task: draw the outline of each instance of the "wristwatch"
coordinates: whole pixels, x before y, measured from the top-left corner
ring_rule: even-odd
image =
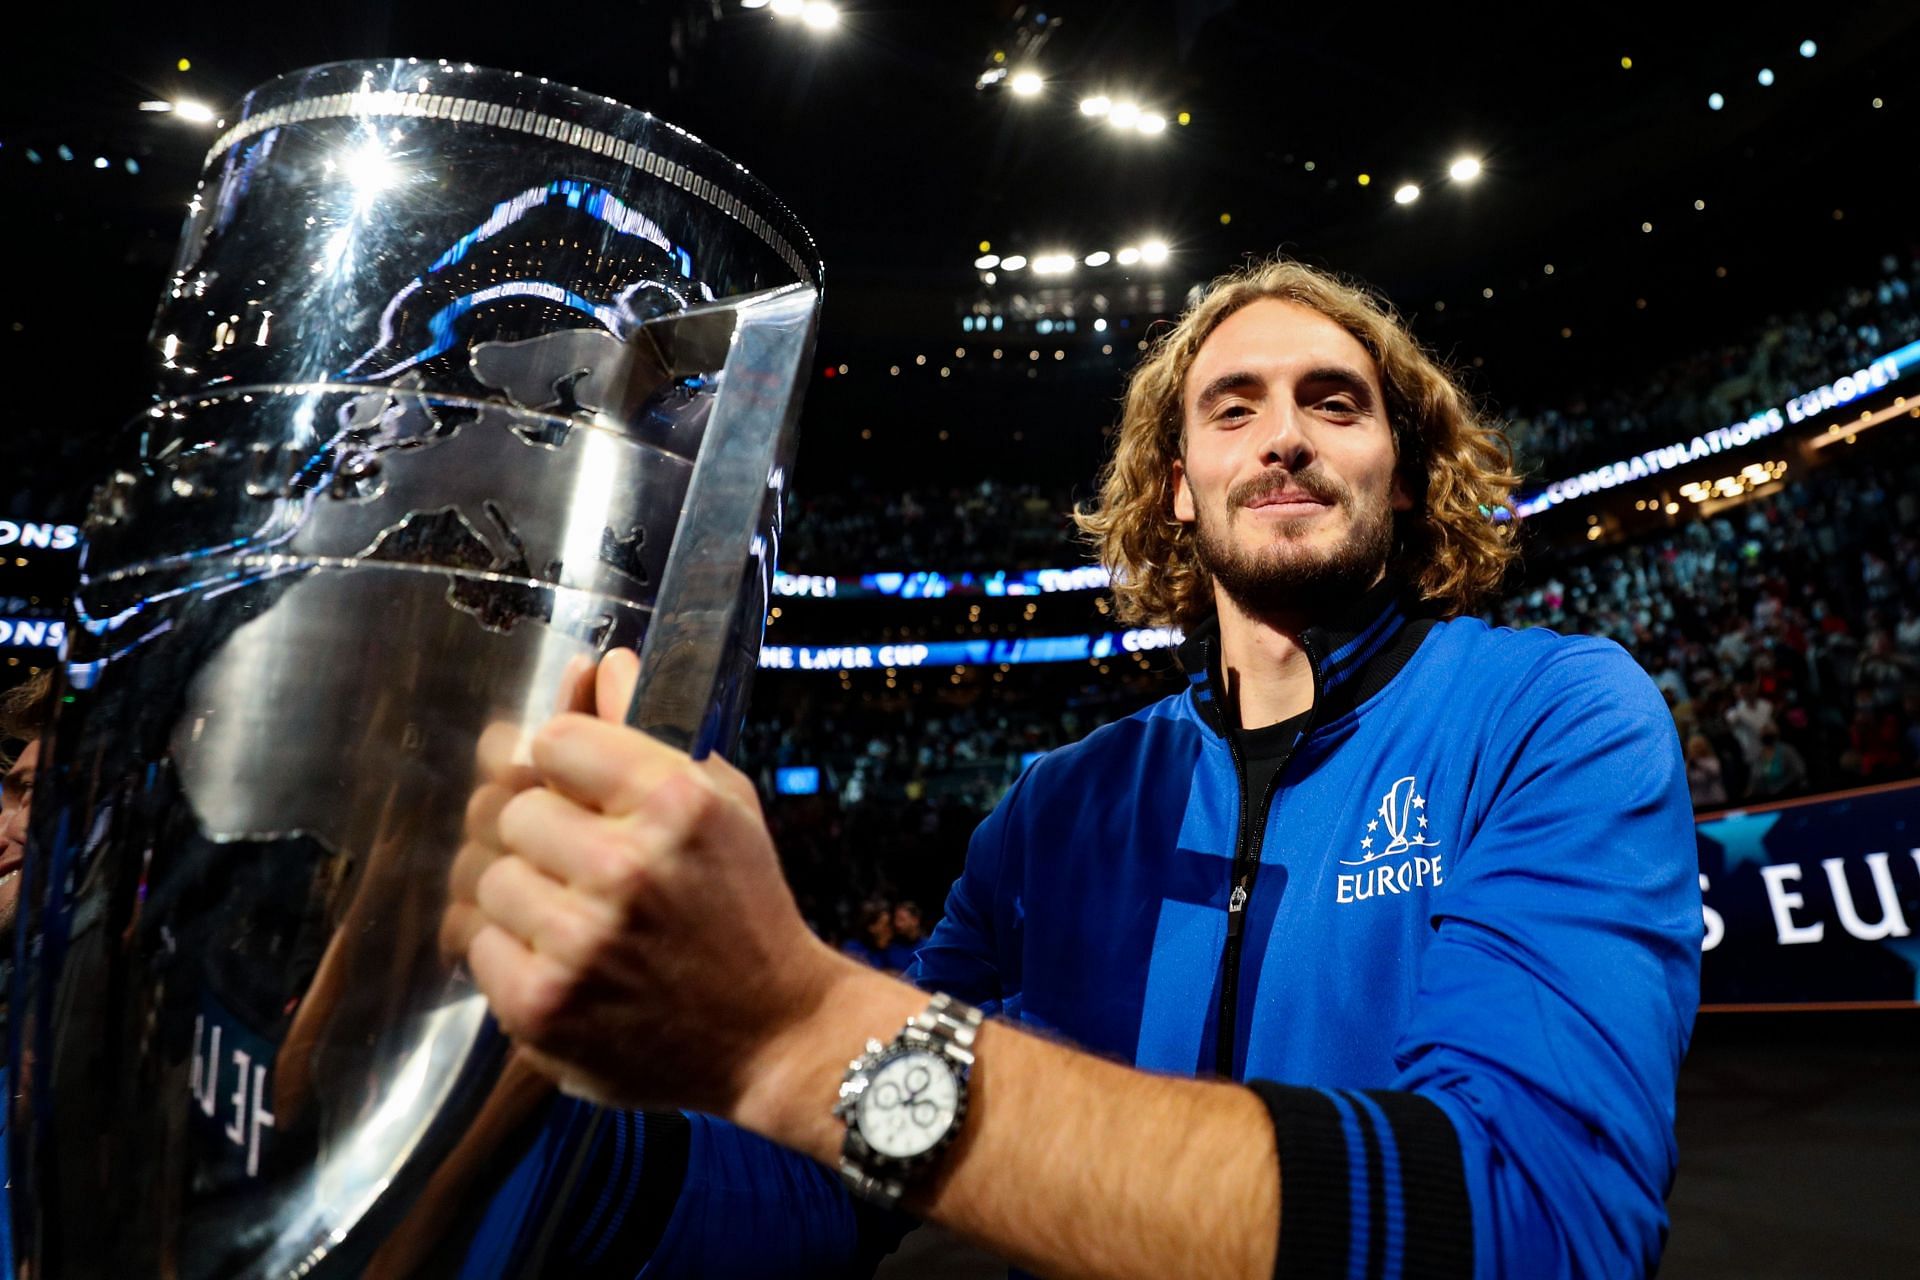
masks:
[[[891,1043],[868,1040],[863,1054],[851,1062],[841,1084],[833,1114],[847,1124],[840,1169],[851,1192],[888,1208],[898,1203],[907,1185],[932,1163],[957,1134],[966,1113],[973,1044],[983,1017],[981,1011],[937,993],[923,1012],[910,1019]]]

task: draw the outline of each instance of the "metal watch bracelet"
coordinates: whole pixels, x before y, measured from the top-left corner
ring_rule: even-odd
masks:
[[[854,1195],[888,1208],[895,1206],[914,1176],[929,1165],[956,1136],[966,1115],[967,1081],[974,1059],[973,1047],[984,1014],[944,993],[935,993],[924,1011],[910,1018],[892,1042],[868,1041],[865,1053],[851,1063],[842,1083],[841,1106],[835,1110],[847,1124],[840,1165],[842,1179]],[[927,1151],[904,1162],[877,1155],[860,1136],[852,1105],[858,1096],[847,1087],[895,1045],[918,1048],[939,1054],[953,1067],[959,1097],[954,1120],[939,1142]]]

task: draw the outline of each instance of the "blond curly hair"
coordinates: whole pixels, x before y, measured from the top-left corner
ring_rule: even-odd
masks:
[[[1215,610],[1212,579],[1197,557],[1193,527],[1174,518],[1173,463],[1184,455],[1182,389],[1202,344],[1226,318],[1253,302],[1270,298],[1304,305],[1338,324],[1364,346],[1378,366],[1400,475],[1415,509],[1396,515],[1395,554],[1389,567],[1444,616],[1458,616],[1498,589],[1518,549],[1510,496],[1519,481],[1510,446],[1499,426],[1481,414],[1458,380],[1420,346],[1385,299],[1355,283],[1288,258],[1258,261],[1219,277],[1152,347],[1130,377],[1112,456],[1101,472],[1098,502],[1076,508],[1072,517],[1109,571],[1118,615],[1125,624],[1191,627]]]

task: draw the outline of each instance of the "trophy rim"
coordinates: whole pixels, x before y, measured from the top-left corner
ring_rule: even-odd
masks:
[[[561,80],[473,62],[396,56],[339,59],[289,70],[253,86],[240,95],[235,118],[219,120],[221,132],[208,149],[201,168],[207,174],[232,147],[270,129],[316,119],[348,117],[433,119],[513,128],[527,136],[562,142],[627,164],[638,173],[669,184],[739,222],[765,242],[794,272],[798,282],[820,290],[824,284],[824,264],[815,237],[790,206],[751,170],[705,139],[653,112]],[[483,78],[491,82],[530,81],[532,93],[560,98],[585,111],[616,114],[665,131],[675,146],[711,162],[700,168],[723,170],[727,181],[676,163],[680,157],[660,154],[650,138],[648,146],[550,115],[509,126],[504,118],[487,120],[482,109],[503,104],[487,99],[394,90],[340,91],[280,101],[280,95],[318,77],[346,72],[395,71],[414,67]],[[548,126],[566,126],[549,134]]]

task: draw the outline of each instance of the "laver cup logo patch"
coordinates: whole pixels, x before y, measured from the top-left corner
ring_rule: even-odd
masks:
[[[1360,868],[1355,872],[1337,875],[1336,902],[1344,904],[1411,892],[1415,889],[1442,883],[1442,854],[1424,852],[1438,848],[1440,842],[1427,836],[1426,798],[1419,793],[1415,776],[1409,775],[1391,784],[1364,828],[1353,857],[1339,860],[1342,866]]]

